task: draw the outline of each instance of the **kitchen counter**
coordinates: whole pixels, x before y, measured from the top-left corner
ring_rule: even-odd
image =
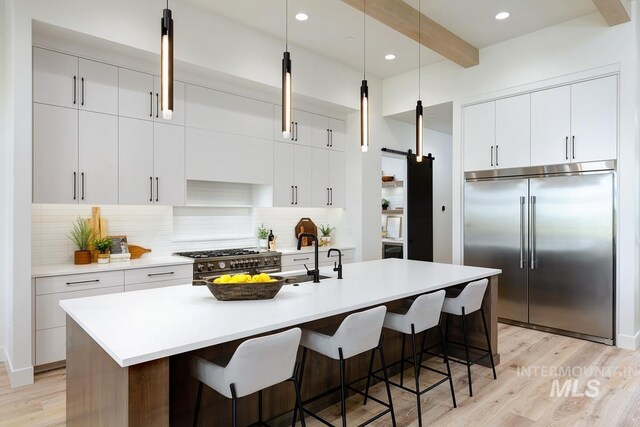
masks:
[[[498,269],[474,267],[394,259],[344,264],[344,280],[338,280],[331,268],[322,268],[320,273],[331,277],[318,284],[285,285],[273,300],[218,302],[205,287],[187,285],[61,301],[60,305],[67,314],[67,399],[68,405],[67,420],[80,419],[101,409],[79,404],[84,401],[99,402],[116,399],[110,407],[122,412],[122,419],[144,420],[143,425],[168,425],[169,415],[173,425],[188,422],[193,406],[191,392],[182,392],[197,385],[188,375],[189,354],[195,352],[206,357],[228,354],[230,344],[234,349],[238,340],[312,322],[336,321],[346,313],[383,304],[399,304],[405,298],[487,277],[492,278],[485,299],[485,309],[489,322],[490,336],[497,350],[497,318],[495,308]],[[385,341],[385,347],[390,346],[389,358],[392,362],[398,355],[398,343],[392,337]],[[471,323],[471,343],[485,339],[476,324]],[[140,393],[149,384],[166,389],[166,393]],[[162,407],[153,418],[148,418],[148,407]],[[117,378],[107,385],[101,385],[101,378]],[[114,396],[113,387],[119,388],[125,396]],[[332,372],[328,367],[318,372],[324,376]],[[281,415],[280,408],[273,407],[270,412]],[[354,369],[349,375],[362,374]],[[180,393],[168,392],[175,387]],[[222,400],[215,405],[226,404]]]
[[[165,256],[163,257],[144,257],[139,259],[122,262],[116,262],[105,264],[100,264],[94,263],[86,265],[63,264],[36,266],[32,267],[32,278],[39,277],[46,277],[75,274],[90,273],[109,271],[119,271],[123,270],[174,265],[178,265],[193,264],[193,259],[177,256]]]

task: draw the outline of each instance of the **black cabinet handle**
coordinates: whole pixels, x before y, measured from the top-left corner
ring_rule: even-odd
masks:
[[[565,159],[567,160],[569,159],[568,154],[568,137],[569,136],[565,137]]]
[[[85,100],[85,88],[84,77],[82,77],[81,80],[81,105],[84,106]]]
[[[330,200],[329,192],[329,188],[326,188],[327,194],[327,201],[326,205],[329,206]]]
[[[298,122],[295,122],[295,141],[298,141],[298,135],[299,137],[298,130]]]
[[[333,147],[333,132],[331,128],[330,131],[330,147]]]
[[[153,177],[150,177],[150,202],[153,202]]]
[[[575,159],[575,136],[572,136],[572,159]]]
[[[73,172],[73,200],[76,200],[77,190],[77,173],[75,172]]]
[[[100,279],[96,279],[94,280],[88,280],[78,281],[66,282],[66,285],[71,286],[84,284],[93,283],[99,283],[100,281]]]
[[[330,145],[330,134],[329,129],[326,129],[327,135],[327,142],[326,146],[329,147]]]
[[[308,257],[304,258],[296,258],[292,260],[294,261],[305,261],[311,259]]]
[[[491,146],[491,166],[493,166],[493,146]]]
[[[299,187],[295,186],[295,203],[297,206],[298,202],[298,188]]]
[[[148,273],[148,277],[153,277],[167,275],[171,275],[176,274],[172,271],[168,272],[156,273]]]
[[[333,203],[333,188],[330,188],[330,204],[332,207]]]
[[[155,201],[158,202],[159,200],[159,179],[160,178],[156,177],[156,196]]]
[[[496,145],[495,154],[496,152],[495,157],[495,161],[497,167],[499,165],[498,160],[499,147],[500,146]]]
[[[82,193],[81,200],[85,200],[85,176],[83,171],[81,174],[82,185],[81,186]]]
[[[160,94],[156,93],[156,118],[160,117],[159,116],[159,95]]]
[[[77,77],[75,76],[73,76],[73,102],[74,106],[76,104],[77,92]]]
[[[153,94],[154,93],[150,92],[150,112],[149,117],[153,117]]]
[[[294,202],[294,187],[292,184],[291,189],[291,203],[293,206]]]

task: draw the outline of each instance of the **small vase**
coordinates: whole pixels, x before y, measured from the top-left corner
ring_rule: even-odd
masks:
[[[388,205],[382,205],[382,210],[387,210],[388,209]]]
[[[268,247],[268,243],[267,239],[259,239],[259,248],[262,249],[267,249]]]
[[[74,252],[74,264],[79,265],[91,264],[91,251],[87,250],[79,250]]]
[[[331,236],[321,236],[320,239],[320,246],[330,246],[331,244]]]
[[[110,261],[110,254],[108,253],[99,253],[98,256],[97,260],[98,264],[108,264]]]

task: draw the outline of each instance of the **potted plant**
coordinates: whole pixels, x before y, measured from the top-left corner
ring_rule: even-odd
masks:
[[[110,249],[112,241],[109,237],[102,237],[94,240],[93,245],[98,252],[98,264],[104,264],[109,263]]]
[[[269,230],[264,227],[264,224],[260,224],[262,226],[258,227],[258,231],[259,245],[260,249],[267,249],[268,243]]]
[[[382,200],[382,208],[383,210],[387,210],[390,204],[389,200],[388,200],[384,198]]]
[[[330,246],[331,242],[331,234],[335,229],[328,224],[325,226],[321,224],[319,228],[321,233],[320,242],[319,241],[320,246]]]
[[[92,231],[85,219],[78,217],[73,225],[72,231],[68,237],[78,249],[74,252],[74,264],[78,265],[89,264],[91,263],[91,251],[89,250],[89,246],[92,242]]]

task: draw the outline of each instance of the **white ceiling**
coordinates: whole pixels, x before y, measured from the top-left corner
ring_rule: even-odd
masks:
[[[453,126],[453,102],[447,102],[445,103],[429,106],[425,106],[423,112],[424,127],[435,131],[451,135]],[[396,114],[387,117],[414,125],[416,120],[415,115],[415,110],[405,112]]]
[[[423,13],[475,46],[481,48],[597,11],[591,0],[421,0]],[[363,17],[361,12],[339,0],[289,0],[289,38],[290,42],[359,69],[363,65],[362,50]],[[367,69],[370,74],[383,78],[399,74],[417,68],[418,63],[416,42],[373,19],[367,18]],[[285,0],[184,0],[202,8],[273,36],[282,37],[284,45]],[[444,60],[440,55],[424,47],[421,51],[423,66]],[[496,21],[494,17],[496,13],[503,10],[509,11],[512,15],[504,21]],[[294,15],[302,10],[309,15],[309,20],[301,22],[294,19]],[[392,61],[386,61],[383,56],[388,53],[394,53],[397,57]],[[416,9],[419,0],[404,0]],[[296,49],[290,48],[294,60]],[[346,40],[349,36],[354,37],[352,41]]]

